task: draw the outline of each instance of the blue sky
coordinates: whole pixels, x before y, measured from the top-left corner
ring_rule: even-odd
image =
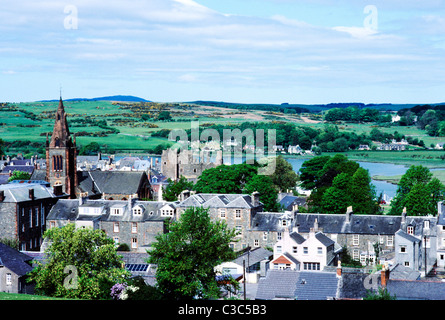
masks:
[[[136,0],[74,0],[64,1],[0,0],[0,101],[29,101],[58,98],[60,85],[64,98],[93,97],[118,94],[139,96],[154,101],[165,102],[203,100],[254,103],[297,103],[308,104],[338,102],[391,103],[434,103],[445,102],[445,0],[377,0],[372,2],[359,0]]]

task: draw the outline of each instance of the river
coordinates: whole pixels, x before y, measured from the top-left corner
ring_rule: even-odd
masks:
[[[386,163],[364,162],[357,161],[360,166],[368,170],[371,177],[377,175],[388,176],[403,175],[409,167],[402,165],[398,165]],[[392,184],[385,181],[378,181],[372,179],[372,183],[376,188],[376,192],[378,196],[381,193],[387,197],[392,198],[396,195],[397,185]],[[299,173],[299,171],[304,161],[308,160],[309,158],[305,159],[301,158],[290,158],[286,157],[286,159],[292,166],[295,172]],[[241,163],[246,159],[238,158],[229,160],[224,157],[224,163]],[[147,156],[138,156],[142,159],[147,159]],[[155,156],[152,158],[160,160],[160,156]],[[117,156],[115,160],[119,160],[123,156]]]

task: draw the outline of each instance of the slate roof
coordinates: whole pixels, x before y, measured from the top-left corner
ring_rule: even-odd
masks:
[[[445,296],[445,282],[437,281],[423,281],[401,280],[393,280],[389,279],[387,283],[387,290],[392,296],[395,295],[397,300],[444,300]]]
[[[306,199],[302,197],[294,196],[286,195],[288,196],[284,196],[279,202],[279,204],[283,206],[285,209],[286,210],[292,210],[293,205],[295,204],[300,206],[304,206],[306,203]]]
[[[33,258],[16,250],[0,242],[0,265],[4,266],[19,276],[25,275],[33,269],[31,265],[26,262],[31,262],[32,259]]]
[[[314,225],[315,219],[317,219],[319,228],[323,230],[323,233],[335,233],[340,234],[344,233],[386,235],[392,235],[400,229],[401,223],[401,216],[375,215],[357,215],[351,214],[350,220],[348,223],[346,215],[326,214],[315,213],[317,214],[298,213],[296,216],[296,223],[298,227],[298,231],[302,233],[308,233]]]
[[[35,169],[36,168],[32,165],[6,165],[1,172],[6,173],[17,171],[29,172],[31,175]]]
[[[101,194],[103,193],[108,194],[119,194],[128,195],[137,193],[141,184],[144,180],[148,180],[147,174],[142,171],[77,171],[78,179],[78,188],[83,192],[88,192],[88,195]],[[93,182],[95,192],[92,192],[93,188]]]
[[[264,212],[257,212],[252,219],[251,225],[252,231],[276,231],[280,232],[284,231],[287,227],[282,225],[282,220],[284,219],[288,220],[290,225],[290,217],[287,213]]]
[[[46,176],[46,170],[44,169],[35,169],[32,174],[30,179],[33,180],[45,180]]]
[[[0,191],[4,191],[5,198],[2,202],[17,202],[30,201],[29,194],[29,189],[34,189],[34,199],[56,198],[53,192],[52,188],[43,185],[38,183],[28,183],[24,184],[16,183],[10,183],[6,184],[0,185]]]
[[[90,220],[112,221],[162,221],[169,217],[167,216],[161,216],[160,209],[167,205],[174,209],[174,203],[170,202],[144,201],[132,200],[132,208],[139,206],[144,209],[141,215],[134,215],[128,206],[129,200],[87,200],[82,205],[78,199],[61,199],[52,207],[48,215],[47,220],[68,220],[72,221],[81,220],[92,221]],[[88,214],[89,215],[79,214],[79,206],[90,207],[103,207],[104,209],[100,215]],[[121,215],[114,215],[109,212],[112,206],[123,206],[123,211]]]
[[[254,208],[252,201],[251,196],[246,194],[211,194],[201,193],[199,194],[192,195],[180,203],[179,203],[178,207],[194,207],[215,208],[224,208],[222,207],[231,208]]]
[[[284,299],[311,300],[326,300],[330,298],[335,298],[337,294],[337,289],[340,281],[335,272],[311,271],[276,270],[269,270],[265,278],[260,279],[256,296],[256,299],[261,300]]]
[[[268,259],[272,256],[273,256],[273,252],[264,248],[260,247],[259,247],[243,254],[238,257],[231,262],[233,262],[241,266],[243,265],[243,259],[246,263],[246,267],[250,267],[250,266],[254,265],[263,260]]]

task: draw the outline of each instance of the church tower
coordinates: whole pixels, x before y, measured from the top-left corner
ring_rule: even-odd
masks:
[[[50,142],[47,135],[46,148],[46,181],[48,181],[52,187],[69,195],[71,199],[75,198],[75,189],[77,185],[76,160],[77,153],[75,136],[73,140],[70,134],[67,120],[62,99],[61,96],[55,116],[55,122],[53,131]]]

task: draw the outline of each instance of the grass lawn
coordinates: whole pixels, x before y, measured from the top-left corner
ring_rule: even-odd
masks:
[[[22,294],[10,293],[0,292],[0,300],[72,300],[74,299],[57,298],[35,295],[26,294]]]
[[[397,185],[403,175],[385,176],[377,175],[372,177],[374,178],[372,179],[379,180],[383,180]],[[439,179],[444,185],[445,183],[445,170],[433,170],[430,172],[434,175],[432,176],[435,177]]]

